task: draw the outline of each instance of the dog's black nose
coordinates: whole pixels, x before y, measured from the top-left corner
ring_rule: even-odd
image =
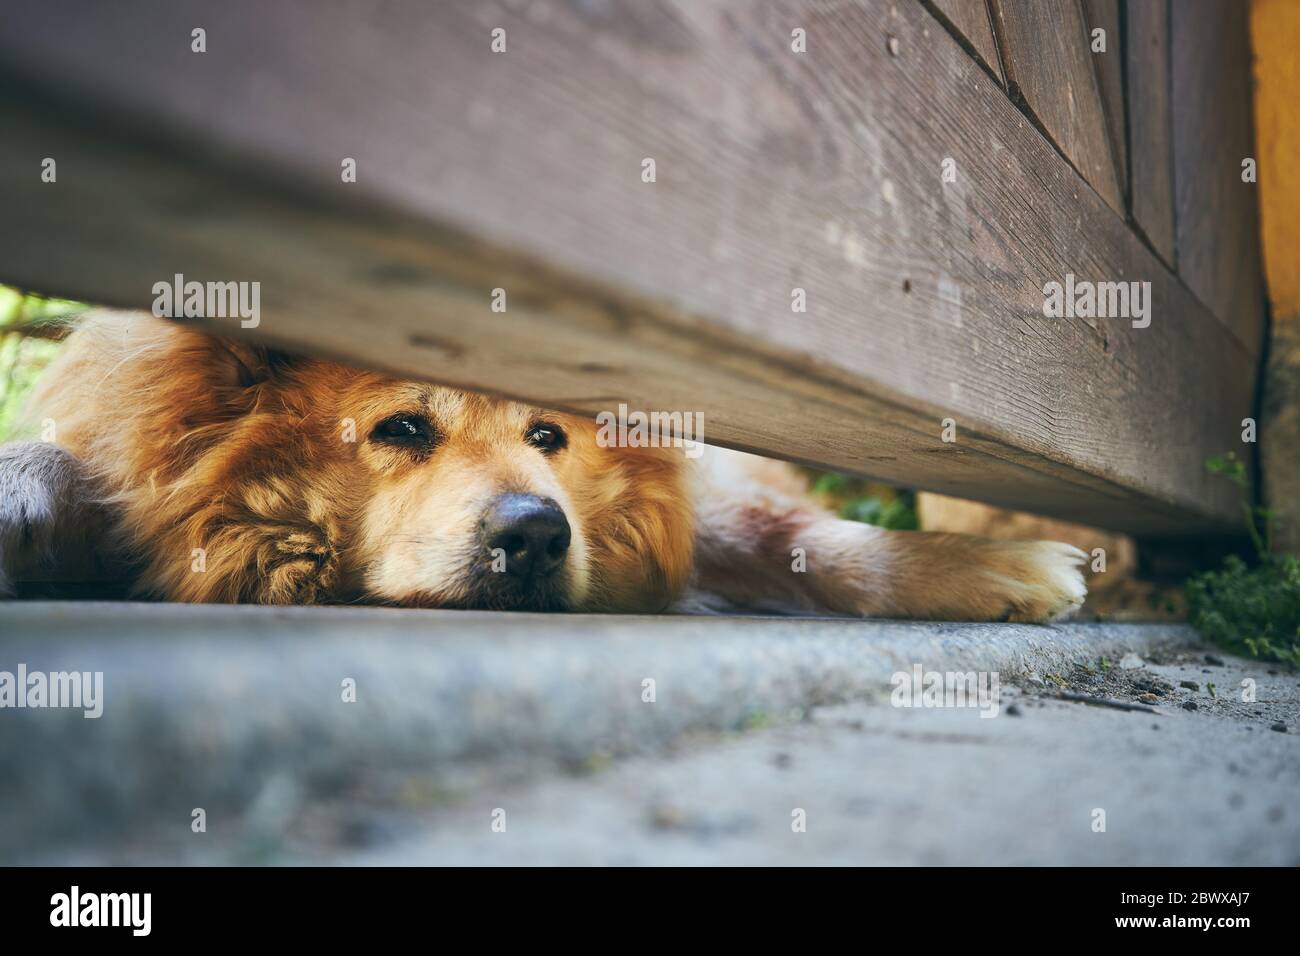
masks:
[[[513,577],[540,576],[550,574],[564,562],[571,540],[571,530],[564,513],[555,501],[528,494],[510,493],[499,496],[488,507],[483,518],[483,540],[493,558],[504,557],[504,573]]]

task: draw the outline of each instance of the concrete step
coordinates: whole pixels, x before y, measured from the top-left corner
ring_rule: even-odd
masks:
[[[821,707],[888,703],[891,674],[912,669],[993,672],[1006,684],[1072,694],[1060,675],[1103,658],[1201,653],[1193,632],[1179,625],[986,625],[770,618],[573,616],[362,608],[276,608],[113,603],[17,602],[0,605],[0,670],[103,672],[102,717],[88,720],[76,709],[0,710],[0,759],[17,770],[0,790],[0,854],[10,860],[95,858],[240,860],[328,858],[381,833],[405,832],[467,798],[603,770],[619,757],[653,760],[739,730],[808,724]],[[207,816],[206,842],[190,828],[197,807]]]

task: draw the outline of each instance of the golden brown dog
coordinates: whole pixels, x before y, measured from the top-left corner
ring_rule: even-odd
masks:
[[[1082,551],[1056,542],[995,541],[975,536],[888,531],[835,518],[808,499],[796,474],[778,463],[713,448],[692,462],[676,447],[603,447],[594,421],[319,360],[286,356],[143,315],[102,311],[83,321],[35,394],[28,418],[44,439],[0,448],[0,590],[16,590],[41,566],[84,567],[92,554],[135,594],[177,601],[287,603],[374,602],[421,606],[632,612],[698,607],[967,620],[1042,621],[1070,612],[1083,602]]]

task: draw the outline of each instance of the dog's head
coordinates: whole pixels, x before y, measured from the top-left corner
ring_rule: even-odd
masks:
[[[685,586],[692,562],[693,523],[680,449],[601,447],[594,421],[316,359],[291,358],[145,317],[112,314],[86,323],[73,337],[46,389],[45,412],[60,420],[61,440],[113,479],[131,537],[144,554],[144,590],[180,600],[371,601],[405,605],[503,609],[661,611]],[[189,555],[202,548],[206,570],[192,574]]]
[[[316,438],[319,453],[342,463],[364,487],[347,536],[361,589],[370,597],[402,604],[544,610],[569,609],[660,610],[682,586],[690,565],[692,519],[682,484],[681,464],[674,449],[600,448],[594,422],[457,390],[345,371],[346,387],[329,386],[338,396],[336,434]],[[313,362],[302,369],[290,389],[341,373]],[[353,443],[339,441],[350,430]]]

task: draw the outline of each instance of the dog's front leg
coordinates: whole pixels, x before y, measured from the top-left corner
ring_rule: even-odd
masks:
[[[696,566],[696,589],[723,597],[734,606],[759,610],[972,621],[1045,621],[1066,615],[1081,606],[1086,592],[1080,567],[1087,555],[1068,544],[1046,541],[1001,541],[966,535],[886,530],[834,517],[807,500],[756,481],[729,482],[722,487],[715,484],[698,498]]]

